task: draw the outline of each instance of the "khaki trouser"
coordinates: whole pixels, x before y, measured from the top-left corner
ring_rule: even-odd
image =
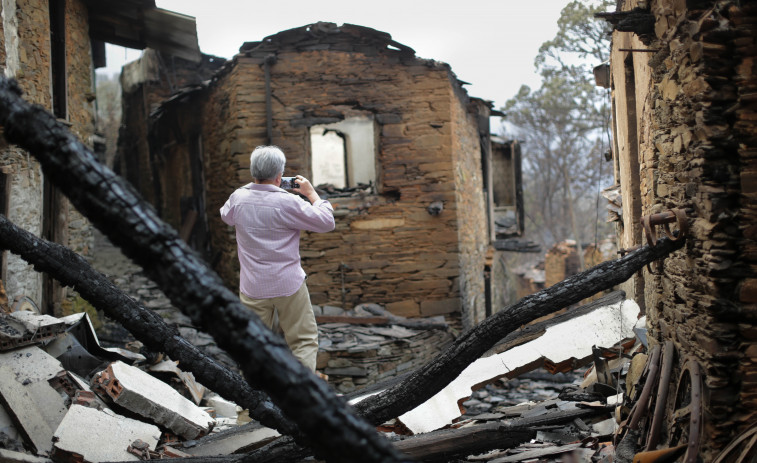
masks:
[[[293,295],[263,299],[252,299],[240,292],[240,301],[254,312],[269,329],[273,327],[274,317],[278,313],[278,320],[286,341],[294,356],[304,365],[311,370],[315,371],[318,348],[318,335],[317,326],[311,304],[308,289],[304,281],[302,285]]]

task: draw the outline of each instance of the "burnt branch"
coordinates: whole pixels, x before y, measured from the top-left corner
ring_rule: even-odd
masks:
[[[0,80],[0,122],[7,140],[29,151],[40,163],[45,176],[61,190],[78,210],[83,214],[131,259],[139,264],[175,305],[197,325],[213,336],[219,346],[226,350],[240,366],[249,384],[266,392],[288,417],[293,420],[308,438],[300,441],[331,461],[362,461],[385,462],[402,460],[403,456],[365,421],[356,416],[350,407],[324,382],[295,359],[282,339],[266,328],[256,316],[242,305],[237,295],[224,286],[223,281],[179,238],[178,233],[159,218],[156,213],[129,184],[97,161],[93,153],[42,107],[23,101],[19,85],[3,76]]]
[[[7,250],[20,256],[38,271],[47,273],[64,285],[72,287],[92,305],[120,323],[151,350],[166,353],[174,360],[179,361],[183,370],[192,372],[198,381],[215,392],[249,410],[250,416],[266,426],[273,428],[284,434],[294,434],[298,432],[296,426],[285,418],[265,394],[252,389],[242,377],[210,358],[181,336],[176,328],[168,325],[157,313],[143,307],[108,280],[104,275],[92,268],[84,258],[64,246],[44,240],[16,226],[4,216],[0,214],[0,250]]]
[[[644,246],[618,259],[605,262],[571,277],[557,284],[526,297],[491,316],[480,324],[464,333],[449,347],[431,362],[414,371],[406,380],[354,405],[359,414],[375,425],[399,416],[431,398],[459,375],[466,367],[507,336],[529,322],[572,305],[601,291],[609,289],[625,281],[648,264],[684,246],[684,240],[673,241],[665,238],[658,240],[657,246]]]

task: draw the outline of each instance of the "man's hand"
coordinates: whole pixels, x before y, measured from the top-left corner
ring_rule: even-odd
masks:
[[[292,192],[300,194],[306,197],[312,204],[320,199],[314,188],[310,182],[304,177],[300,175],[296,175],[296,183],[298,187],[291,190]]]

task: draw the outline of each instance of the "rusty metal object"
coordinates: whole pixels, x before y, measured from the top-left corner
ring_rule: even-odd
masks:
[[[651,352],[648,364],[648,369],[645,383],[640,396],[635,407],[635,411],[628,424],[628,428],[632,430],[638,429],[639,422],[647,413],[651,391],[658,377],[659,363],[661,350],[659,345],[655,345]]]
[[[633,459],[633,463],[647,463],[666,462],[673,461],[681,455],[686,448],[685,444],[680,446],[656,450],[640,452],[634,455]]]
[[[622,257],[626,254],[641,248],[641,245],[637,245],[627,248],[621,248],[617,253]]]
[[[730,462],[739,463],[747,461],[754,461],[757,454],[757,426],[753,426],[740,434],[732,441],[725,448],[713,461],[713,463],[719,463]]]
[[[682,239],[688,233],[688,221],[685,212],[681,209],[676,208],[660,213],[648,215],[641,218],[641,222],[648,243],[653,246],[657,244],[657,234],[654,226],[660,225],[664,235],[674,241]],[[668,224],[676,222],[679,230],[679,232],[676,237],[671,231]]]
[[[648,452],[655,450],[659,441],[659,437],[666,409],[666,405],[673,365],[675,350],[673,342],[669,340],[665,342],[664,349],[662,356],[662,366],[655,404],[654,412],[645,450]]]
[[[696,463],[702,436],[703,416],[703,405],[702,401],[703,383],[701,368],[695,359],[691,358],[685,362],[677,385],[674,411],[672,417],[670,446],[676,446],[683,437],[687,438],[687,448],[682,463]],[[684,423],[688,416],[688,435],[684,437]]]

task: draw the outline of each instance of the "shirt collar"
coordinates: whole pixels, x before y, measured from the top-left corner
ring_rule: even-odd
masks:
[[[277,191],[286,192],[286,191],[274,185],[270,184],[260,184],[250,183],[242,187],[254,191]]]

